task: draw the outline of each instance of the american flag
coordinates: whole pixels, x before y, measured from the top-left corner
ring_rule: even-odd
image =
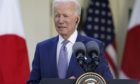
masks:
[[[112,18],[112,14],[110,9],[109,2],[108,0],[90,0],[90,2],[89,6],[87,10],[87,15],[84,25],[83,29],[82,29],[85,34],[91,37],[96,38],[104,42],[105,46],[105,55],[109,63],[110,67],[111,70],[115,78],[117,71],[117,66],[116,68],[117,64],[116,54],[115,39],[115,35],[113,22]]]

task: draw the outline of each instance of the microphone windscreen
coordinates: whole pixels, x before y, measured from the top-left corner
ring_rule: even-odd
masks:
[[[97,54],[98,56],[100,52],[99,47],[99,45],[94,41],[89,41],[86,45],[87,50],[87,54],[88,52],[89,54],[93,52]]]
[[[85,45],[81,42],[76,42],[73,46],[73,52],[76,56],[80,53],[82,53],[83,57],[84,55],[85,57],[86,51]]]

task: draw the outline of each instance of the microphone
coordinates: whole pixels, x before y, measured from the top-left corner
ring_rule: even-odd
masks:
[[[86,63],[86,58],[87,60],[86,55],[86,50],[85,45],[81,42],[76,42],[73,46],[73,54],[75,54],[77,61],[84,70],[85,71],[86,71],[86,67],[85,69]]]
[[[99,60],[100,62],[99,57],[100,52],[99,45],[94,41],[90,41],[86,44],[87,52],[88,56],[91,58],[91,62],[92,63],[88,64],[92,66],[90,67],[92,70],[93,72],[99,64]]]

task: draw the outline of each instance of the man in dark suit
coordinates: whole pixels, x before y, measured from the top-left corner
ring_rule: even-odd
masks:
[[[99,65],[96,69],[95,72],[101,75],[106,79],[112,79],[112,75],[110,72],[107,61],[106,61],[104,56],[103,53],[103,43],[100,41],[95,39],[80,35],[77,31],[77,26],[80,20],[81,7],[79,3],[75,0],[54,0],[53,5],[54,20],[56,29],[59,35],[55,37],[44,41],[37,44],[35,55],[32,66],[32,70],[30,76],[30,80],[29,78],[28,84],[38,84],[42,78],[62,78],[60,79],[68,78],[76,78],[80,76],[80,75],[84,73],[84,71],[77,62],[76,59],[75,55],[72,54],[72,48],[75,42],[81,42],[85,44],[90,41],[95,41],[100,47],[100,57],[99,55],[100,61]],[[64,62],[61,64],[61,62],[59,62],[60,58],[61,48],[63,45],[64,40],[69,42],[66,44],[65,45],[66,51],[68,51],[67,54],[64,54],[68,57],[63,60]],[[67,68],[66,68],[62,70],[58,66],[60,65],[58,64],[65,65],[65,63],[66,65],[65,60],[67,61]],[[61,76],[62,71],[63,73],[64,71],[65,75]]]

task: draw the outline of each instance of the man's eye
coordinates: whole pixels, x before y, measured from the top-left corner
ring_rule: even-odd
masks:
[[[64,15],[64,17],[70,17],[68,15]]]
[[[60,15],[55,15],[55,17],[60,17]]]

